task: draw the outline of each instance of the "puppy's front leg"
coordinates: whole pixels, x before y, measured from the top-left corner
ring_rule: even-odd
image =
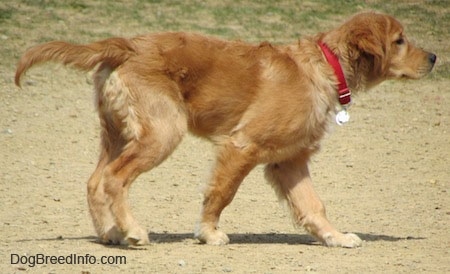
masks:
[[[325,207],[316,193],[313,188],[307,165],[307,159],[301,158],[295,161],[289,161],[273,164],[266,165],[266,177],[272,184],[280,198],[286,199],[292,211],[295,221],[298,225],[302,226],[310,233],[326,245],[353,248],[361,245],[361,240],[357,235],[349,233],[345,234],[341,233],[334,228],[328,220],[325,213]]]
[[[228,244],[229,240],[228,236],[217,228],[221,212],[233,199],[242,181],[245,177],[253,168],[256,164],[251,148],[242,148],[236,147],[231,141],[221,146],[218,152],[217,160],[212,179],[205,189],[203,205],[200,223],[195,234],[196,237],[203,243],[214,245],[221,245]]]

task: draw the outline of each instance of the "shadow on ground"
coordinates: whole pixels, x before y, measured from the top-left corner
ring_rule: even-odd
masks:
[[[320,245],[320,243],[311,236],[306,234],[288,234],[266,233],[259,233],[255,234],[249,233],[237,233],[235,234],[228,234],[230,240],[230,244],[287,244],[292,245],[296,244],[305,245]],[[151,232],[149,235],[151,243],[157,244],[160,243],[174,243],[188,241],[199,242],[194,239],[193,233],[161,233]],[[384,235],[356,233],[363,241],[370,242],[386,241],[391,242],[413,240],[424,240],[424,237],[415,237],[411,236],[403,237]],[[18,242],[45,241],[61,241],[65,240],[72,241],[76,241],[85,240],[93,243],[100,244],[97,240],[95,236],[77,237],[67,237],[59,236],[54,238],[30,239],[26,239],[18,240]],[[108,245],[108,247],[126,249],[131,248],[136,249],[133,247]]]

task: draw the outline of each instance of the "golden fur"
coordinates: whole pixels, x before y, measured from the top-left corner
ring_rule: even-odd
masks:
[[[113,38],[86,45],[78,45],[62,42],[52,42],[36,46],[26,51],[19,62],[15,80],[18,86],[22,74],[33,65],[48,61],[55,61],[84,70],[97,68],[94,77],[97,105],[102,131],[101,153],[98,165],[88,182],[88,203],[97,234],[103,243],[126,243],[138,245],[148,243],[147,231],[140,227],[132,216],[127,200],[130,185],[138,175],[155,167],[171,154],[187,131],[210,140],[217,145],[217,158],[211,179],[205,189],[202,213],[196,236],[202,242],[210,244],[227,244],[228,236],[217,228],[222,211],[232,200],[242,180],[257,164],[266,164],[266,177],[280,197],[287,200],[295,221],[327,246],[356,247],[362,242],[355,234],[344,234],[337,231],[326,218],[324,206],[313,189],[307,165],[311,155],[318,150],[319,144],[338,105],[335,74],[317,44],[322,40],[339,58],[349,86],[354,91],[367,89],[387,79],[419,78],[430,72],[437,56],[410,45],[399,22],[390,16],[376,13],[363,13],[355,16],[336,29],[287,45],[275,45],[265,42],[258,45],[227,41],[192,33],[157,33],[128,39]]]

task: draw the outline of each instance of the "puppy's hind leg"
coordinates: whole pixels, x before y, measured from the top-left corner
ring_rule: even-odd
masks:
[[[312,184],[307,165],[307,159],[301,158],[300,159],[267,165],[265,171],[266,178],[271,182],[278,195],[282,198],[287,200],[293,214],[294,220],[298,225],[302,226],[310,233],[327,246],[335,246],[351,248],[361,246],[361,241],[357,235],[350,233],[345,234],[341,233],[334,228],[328,220],[325,213],[325,207],[314,190]]]
[[[120,232],[124,240],[130,244],[137,245],[148,244],[148,236],[146,230],[140,227],[138,223],[133,216],[127,200],[128,196],[129,188],[137,176],[143,172],[152,168],[159,163],[158,144],[154,142],[143,142],[132,141],[125,146],[123,152],[114,160],[105,167],[101,180],[106,196],[106,201],[118,231]],[[153,153],[157,157],[152,157]]]
[[[127,243],[135,245],[148,244],[148,236],[146,230],[140,227],[132,215],[128,200],[128,191],[132,183],[140,174],[157,166],[169,156],[180,142],[187,129],[187,118],[182,105],[156,87],[149,84],[130,81],[126,85],[114,72],[104,88],[99,109],[103,130],[103,144],[106,161],[102,158],[88,185],[88,199],[93,220],[101,240],[106,243]],[[110,224],[112,218],[114,225]]]
[[[89,179],[87,190],[88,194],[87,197],[89,209],[95,229],[101,243],[108,244],[120,244],[123,239],[123,236],[118,229],[115,223],[114,217],[110,211],[105,192],[102,177],[104,168],[110,160],[108,153],[105,147],[103,145],[99,160],[96,169]]]

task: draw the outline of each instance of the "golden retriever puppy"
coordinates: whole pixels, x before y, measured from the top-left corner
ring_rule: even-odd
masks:
[[[115,244],[124,243],[139,245],[148,243],[148,234],[133,217],[127,199],[130,186],[138,175],[159,165],[173,152],[187,131],[211,141],[217,146],[217,157],[211,179],[205,188],[202,212],[195,236],[203,243],[219,245],[229,243],[227,235],[218,228],[219,217],[224,209],[232,200],[243,179],[257,164],[266,164],[265,175],[279,197],[286,200],[297,223],[327,246],[356,247],[362,245],[358,235],[341,233],[328,221],[323,204],[314,190],[308,169],[308,162],[312,154],[318,151],[320,142],[330,123],[338,112],[337,123],[344,123],[348,118],[345,114],[352,91],[365,90],[387,79],[421,78],[431,71],[437,56],[412,45],[406,37],[401,24],[391,16],[375,13],[360,13],[333,30],[286,45],[275,45],[265,42],[256,45],[234,41],[226,41],[197,34],[178,32],[165,32],[130,38],[113,38],[85,45],[78,45],[55,41],[36,46],[27,50],[18,63],[15,81],[19,85],[22,74],[33,65],[48,61],[60,62],[86,71],[96,68],[94,78],[97,108],[101,125],[101,152],[98,164],[88,183],[88,202],[94,226],[101,242]]]

